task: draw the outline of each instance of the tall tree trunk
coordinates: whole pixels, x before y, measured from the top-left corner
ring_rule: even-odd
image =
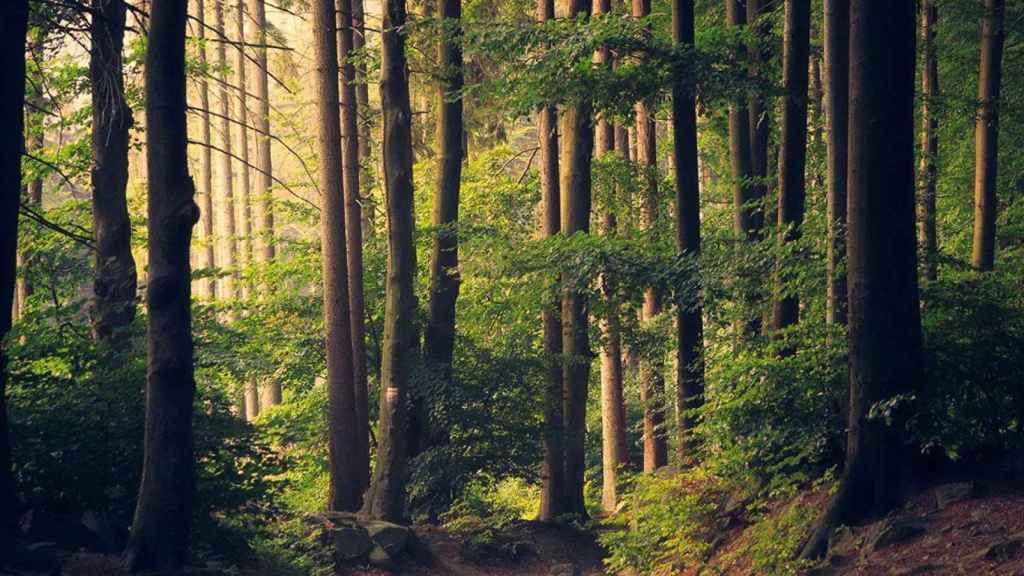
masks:
[[[924,263],[924,276],[927,281],[937,280],[937,255],[936,204],[938,169],[938,114],[935,108],[938,102],[939,91],[938,63],[936,42],[938,9],[933,0],[921,0],[921,39],[924,55],[924,65],[921,76],[922,92],[920,160],[919,177],[921,195],[918,206],[918,240]]]
[[[658,357],[641,358],[640,367],[640,392],[644,411],[643,424],[643,471],[652,471],[667,464],[667,440],[664,428],[665,416],[665,406],[664,363]],[[658,210],[658,179],[656,145],[656,128],[649,101],[641,101],[636,104],[637,161],[645,176],[645,189],[641,212],[641,227],[649,235],[654,235]],[[645,290],[641,318],[645,325],[653,323],[662,311],[662,297],[653,287]],[[632,14],[634,18],[644,18],[651,14],[651,0],[632,0]]]
[[[752,94],[748,99],[748,119],[750,134],[750,163],[751,175],[757,183],[750,187],[750,200],[763,203],[768,195],[769,187],[769,146],[772,118],[772,112],[770,103],[763,94]],[[752,27],[757,37],[756,45],[751,47],[749,51],[750,70],[753,75],[764,77],[769,75],[768,65],[772,55],[772,28],[769,16],[777,4],[778,0],[746,0],[746,23]],[[759,206],[751,215],[751,231],[757,238],[761,238],[765,221],[764,206]]]
[[[365,314],[363,279],[363,251],[362,208],[360,202],[360,136],[358,128],[359,114],[362,109],[358,100],[356,69],[350,59],[355,47],[355,39],[353,17],[353,0],[340,0],[338,18],[340,57],[342,67],[340,79],[341,101],[341,121],[343,180],[345,199],[345,214],[348,256],[349,305],[350,309],[356,428],[355,460],[353,464],[359,471],[361,492],[368,487],[370,476],[368,397]]]
[[[21,165],[24,125],[25,79],[26,69],[25,63],[28,5],[26,0],[10,0],[0,4],[0,73],[4,76],[0,86],[0,123],[7,128],[0,132],[0,223],[0,563],[8,557],[16,525],[17,503],[12,464],[6,396],[7,374],[6,365],[7,359],[4,341],[12,323],[11,315],[16,281],[16,258],[21,186]]]
[[[756,217],[754,209],[746,204],[755,199],[754,192],[749,185],[749,180],[753,174],[751,166],[751,149],[748,108],[743,98],[736,98],[729,107],[729,136],[733,183],[734,217],[734,228],[736,235],[743,238],[756,237],[757,231],[754,220]],[[746,14],[742,0],[726,0],[727,25],[732,28],[746,26]]]
[[[996,194],[1000,95],[1001,86],[1003,45],[1005,36],[1004,25],[1005,0],[985,0],[981,39],[981,53],[978,86],[978,110],[975,123],[975,209],[972,263],[975,269],[984,271],[993,270],[995,254],[996,224],[998,201]]]
[[[585,516],[584,490],[586,413],[590,368],[593,354],[589,348],[588,320],[586,296],[580,291],[567,286],[568,278],[564,278],[567,288],[563,290],[562,311],[563,382],[565,388],[563,414],[565,425],[565,512]],[[591,157],[593,149],[592,107],[589,101],[583,100],[566,106],[561,113],[561,180],[560,184],[561,204],[561,231],[568,236],[578,233],[589,234],[591,202]],[[569,0],[569,18],[590,14],[590,3],[585,0]]]
[[[359,136],[359,156],[362,172],[361,213],[363,240],[367,240],[373,233],[373,224],[374,200],[372,194],[375,173],[372,160],[372,136],[373,116],[369,102],[369,85],[366,64],[361,62],[355,66],[357,82],[356,97],[360,116],[358,128]],[[365,13],[363,0],[351,0],[354,35],[353,46],[355,50],[363,50],[366,44]]]
[[[870,515],[883,512],[902,504],[909,475],[910,447],[905,428],[910,398],[922,386],[920,313],[917,278],[914,177],[914,104],[916,24],[916,3],[881,0],[851,0],[850,67],[849,198],[849,372],[850,400],[846,462],[839,490],[803,553],[809,557],[823,553],[833,526],[850,525]],[[895,402],[890,418],[870,417],[871,408],[883,401]]]
[[[358,467],[355,409],[355,396],[350,317],[345,203],[342,170],[336,23],[335,0],[315,0],[312,7],[318,112],[320,215],[324,309],[324,322],[327,369],[330,489],[328,506],[331,510],[354,511],[360,508],[363,476]]]
[[[232,114],[231,97],[229,89],[230,83],[226,41],[219,41],[216,48],[216,58],[220,81],[219,98],[220,141],[218,146],[223,150],[219,154],[220,195],[215,238],[220,251],[216,261],[225,274],[218,281],[218,294],[221,300],[229,301],[237,297],[234,279],[235,273],[236,239],[234,194],[232,130]],[[215,28],[220,39],[227,40],[224,13],[225,0],[214,0]]]
[[[680,78],[673,83],[672,115],[674,138],[673,148],[676,242],[680,255],[691,258],[698,258],[701,248],[700,221],[700,195],[698,161],[696,100],[693,92]],[[696,451],[692,436],[695,425],[694,410],[703,404],[704,385],[702,304],[699,295],[694,294],[693,299],[683,298],[677,299],[677,391],[676,406],[678,433],[677,445],[679,465],[695,461]],[[685,46],[693,46],[695,38],[694,0],[672,0],[672,31],[674,43]]]
[[[39,154],[44,147],[43,114],[33,110],[33,106],[41,108],[45,105],[40,92],[40,87],[32,83],[26,85],[24,124],[24,139],[26,152],[32,154]],[[31,260],[31,254],[19,250],[17,257],[17,270],[20,271],[16,283],[15,299],[18,314],[13,317],[18,319],[25,311],[28,300],[34,292],[33,285],[29,277],[28,265]],[[40,210],[42,206],[43,184],[42,179],[37,177],[27,184],[22,185],[24,195],[22,202],[26,200],[32,209]],[[30,57],[36,57],[33,53],[39,50],[37,42],[30,42],[28,49]]]
[[[258,240],[253,250],[256,263],[262,265],[271,264],[275,258],[271,147],[269,88],[269,72],[267,54],[267,25],[265,13],[265,0],[247,0],[249,13],[253,26],[249,43],[258,45],[254,48],[256,62],[254,74],[250,75],[254,85],[250,92],[256,97],[255,123],[256,141],[254,146],[256,155],[256,176],[255,191],[256,197],[253,201],[253,216],[255,236]],[[281,383],[274,380],[264,381],[260,395],[260,407],[266,407],[281,404]]]
[[[253,263],[253,257],[250,160],[249,151],[249,122],[251,118],[248,107],[247,68],[246,47],[241,43],[236,49],[235,69],[237,76],[238,100],[238,110],[237,119],[240,123],[237,128],[239,138],[238,143],[238,155],[240,159],[236,213],[238,241],[238,264],[241,269],[246,269]],[[255,382],[250,380],[244,384],[245,415],[251,421],[258,417],[260,409],[258,389]],[[236,35],[240,42],[245,42],[247,37],[245,23],[247,17],[244,0],[236,0]],[[248,300],[252,295],[252,283],[246,278],[240,277],[240,295],[243,300]]]
[[[185,45],[186,3],[172,0],[152,0],[145,69],[148,140],[147,157],[149,180],[148,209],[149,234],[147,303],[149,323],[144,456],[142,480],[126,557],[130,570],[179,570],[186,558],[195,491],[195,476],[192,423],[195,388],[191,328],[189,251],[193,226],[198,218],[198,209],[193,200],[195,187],[188,173],[186,148]]]
[[[115,344],[134,318],[136,309],[137,272],[131,249],[131,229],[126,196],[128,173],[129,130],[132,123],[132,115],[124,95],[122,52],[127,8],[122,0],[93,0],[94,15],[92,19],[90,69],[93,109],[91,142],[93,155],[92,178],[96,275],[94,285],[93,332],[102,344]]]
[[[563,392],[563,372],[560,362],[562,351],[561,321],[557,299],[545,299],[542,315],[544,355],[548,366],[545,383],[544,402],[544,433],[543,438],[544,454],[541,472],[542,494],[539,518],[542,522],[552,522],[565,512],[565,470]],[[543,214],[540,235],[543,239],[559,235],[561,218],[559,186],[559,141],[555,106],[544,106],[537,113],[537,127],[540,151],[540,173]],[[554,0],[537,0],[537,20],[542,23],[554,18]]]
[[[416,254],[413,239],[414,232],[411,116],[408,73],[404,36],[400,30],[406,21],[406,0],[386,0],[382,30],[381,75],[380,86],[384,128],[383,134],[384,180],[388,222],[388,266],[385,301],[384,333],[382,346],[381,393],[377,457],[372,483],[364,503],[364,510],[375,518],[397,521],[404,518],[408,461],[406,397],[417,347],[415,326],[416,300],[414,289]]]
[[[199,151],[200,157],[198,195],[200,213],[198,265],[200,269],[210,269],[216,265],[214,230],[212,142],[210,112],[209,84],[205,71],[200,77],[199,86],[201,129]],[[195,0],[195,6],[199,43],[199,65],[205,69],[207,65],[205,6],[207,0]],[[211,303],[216,297],[216,283],[211,277],[205,277],[199,280],[200,298]]]
[[[848,112],[849,101],[849,0],[824,0],[824,20],[826,84],[826,114],[829,125],[827,148],[828,161],[827,204],[828,231],[827,264],[828,283],[827,290],[827,319],[829,323],[845,325],[847,321],[847,277],[841,266],[846,250]]]
[[[786,93],[782,117],[782,139],[780,153],[780,187],[778,199],[779,242],[783,244],[798,241],[805,210],[806,180],[808,89],[810,26],[811,0],[786,0],[783,57],[783,82]],[[786,294],[782,286],[778,287],[782,294],[777,294],[773,307],[773,329],[780,330],[797,323],[799,316],[799,302],[796,294]],[[785,270],[780,270],[780,285],[785,279]]]

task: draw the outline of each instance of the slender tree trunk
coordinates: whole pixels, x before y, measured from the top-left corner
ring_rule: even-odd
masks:
[[[737,98],[729,107],[729,136],[733,183],[734,215],[734,230],[738,237],[745,238],[756,238],[757,233],[755,210],[747,204],[755,198],[755,194],[748,182],[753,175],[751,164],[751,149],[748,108],[743,98]],[[746,26],[746,15],[742,0],[726,0],[727,24],[732,28]]]
[[[92,149],[93,155],[92,178],[96,275],[94,285],[93,332],[102,344],[113,344],[120,340],[124,330],[134,319],[136,308],[137,273],[131,250],[131,226],[127,206],[126,192],[128,172],[129,131],[133,117],[124,95],[122,52],[127,8],[122,0],[93,0],[94,15],[91,26],[92,45],[90,63],[93,108],[92,129]]]
[[[919,248],[923,254],[924,276],[927,281],[937,280],[937,255],[936,204],[938,169],[938,114],[935,108],[938,102],[939,92],[938,62],[936,41],[938,9],[933,0],[921,0],[921,37],[925,61],[921,76],[922,88],[922,98],[921,121],[922,129],[920,149],[919,187],[921,194],[918,205],[918,236]]]
[[[384,6],[380,83],[384,130],[384,179],[388,221],[388,267],[385,302],[384,334],[382,348],[381,391],[377,459],[372,483],[364,504],[364,510],[375,518],[398,521],[404,518],[408,461],[406,397],[417,347],[414,323],[416,308],[414,288],[416,257],[414,242],[411,110],[404,35],[399,31],[406,21],[406,0],[387,0]]]
[[[809,53],[811,0],[786,0],[783,58],[783,82],[786,93],[782,117],[782,138],[780,154],[781,177],[778,204],[779,241],[783,244],[798,241],[804,216],[806,193],[806,175]],[[786,270],[780,270],[778,290],[783,293],[777,294],[773,307],[773,329],[780,330],[797,323],[799,316],[799,302],[796,294],[786,294],[782,284],[785,279]]]
[[[363,251],[362,208],[360,204],[360,136],[358,128],[359,114],[362,109],[358,101],[356,81],[356,69],[350,60],[355,44],[353,17],[353,0],[339,0],[339,41],[341,65],[341,125],[346,229],[348,254],[349,290],[356,428],[355,465],[360,473],[360,493],[368,487],[370,476],[368,396],[365,313],[363,279]]]
[[[1005,0],[985,0],[985,13],[982,24],[980,65],[978,87],[978,111],[975,123],[975,212],[972,263],[975,269],[984,271],[993,270],[996,248],[996,222],[998,203],[996,194],[1000,96],[1002,72],[1002,58],[1005,35],[1004,24]]]
[[[803,553],[808,557],[823,554],[832,528],[840,524],[851,525],[873,514],[884,512],[902,504],[909,477],[910,447],[904,424],[910,412],[909,397],[921,388],[921,331],[916,258],[914,176],[914,85],[916,30],[916,3],[881,0],[852,0],[851,5],[850,53],[849,212],[849,365],[850,401],[846,464],[838,491]],[[886,400],[896,403],[889,418],[870,417],[873,406]]]
[[[209,84],[205,70],[200,77],[199,86],[201,128],[199,152],[200,156],[199,181],[197,193],[200,212],[198,267],[203,270],[213,268],[216,264],[213,216],[214,212],[213,199],[212,145],[210,111]],[[199,43],[199,65],[205,69],[208,63],[206,45],[205,0],[195,0],[195,6]],[[216,297],[216,283],[212,278],[206,277],[199,280],[200,298],[211,303]]]
[[[253,24],[251,37],[247,42],[258,45],[254,48],[256,63],[254,73],[250,77],[254,85],[250,92],[256,97],[255,124],[256,140],[255,144],[256,166],[255,198],[252,203],[255,234],[258,240],[253,250],[255,262],[261,265],[273,263],[275,256],[273,197],[272,192],[272,174],[269,88],[269,72],[266,46],[267,42],[265,7],[265,0],[247,0],[250,18]],[[282,399],[280,381],[270,380],[263,383],[259,401],[261,408],[280,404]]]
[[[768,195],[769,187],[769,143],[772,120],[771,104],[763,94],[752,94],[748,99],[748,119],[750,134],[750,163],[751,175],[755,182],[750,188],[750,200],[763,203]],[[749,50],[750,69],[752,74],[763,77],[768,76],[768,67],[772,54],[772,28],[769,16],[774,9],[778,0],[746,0],[746,23],[754,28],[758,43]],[[758,238],[762,237],[765,220],[764,207],[759,205],[750,215],[751,233]]]
[[[361,213],[363,240],[365,241],[373,234],[373,214],[375,207],[372,191],[375,172],[372,165],[372,136],[373,116],[369,102],[369,85],[366,64],[360,63],[355,66],[357,82],[356,95],[359,124],[359,157],[361,166],[362,186],[360,199],[362,203]],[[363,0],[352,0],[352,16],[354,32],[353,44],[354,50],[362,50],[366,44],[365,14]]]
[[[848,110],[849,102],[849,0],[824,0],[825,23],[826,113],[829,125],[827,148],[828,161],[827,204],[828,232],[827,261],[828,284],[827,289],[827,319],[829,323],[846,325],[847,319],[847,276],[841,265],[846,252]]]
[[[25,62],[28,7],[27,0],[10,0],[0,4],[0,74],[4,75],[0,87],[0,123],[7,128],[0,132],[0,564],[6,559],[13,543],[17,517],[16,484],[13,476],[6,395],[7,377],[7,359],[4,340],[12,324],[11,312],[15,292],[18,226],[21,188],[21,162],[24,127],[25,80],[26,66]]]
[[[545,300],[542,315],[544,355],[548,366],[545,383],[544,402],[544,456],[541,470],[542,494],[539,518],[542,522],[552,522],[565,512],[565,463],[563,397],[563,371],[561,365],[562,344],[561,321],[557,299]],[[559,141],[555,107],[546,105],[537,112],[537,127],[540,150],[540,173],[543,214],[540,234],[542,238],[550,238],[560,233],[561,218],[559,186]],[[537,20],[542,23],[554,18],[554,0],[537,0]]]
[[[679,79],[673,85],[673,99],[672,114],[674,138],[673,161],[676,171],[674,180],[676,241],[680,255],[692,258],[699,257],[701,246],[700,217],[700,195],[698,161],[696,100],[693,91]],[[692,437],[695,426],[693,411],[702,405],[704,390],[703,339],[702,304],[698,293],[677,300],[677,390],[676,407],[679,438],[677,446],[679,464],[684,465],[696,460],[696,447]],[[694,0],[674,0],[672,4],[672,32],[674,42],[684,46],[693,46],[695,39]]]
[[[43,107],[44,103],[41,96],[39,87],[30,84],[26,86],[24,124],[24,140],[26,152],[32,154],[39,154],[44,146],[43,120],[42,113],[32,110],[33,106]],[[14,318],[18,320],[25,311],[29,299],[34,291],[28,270],[31,254],[23,250],[18,252],[16,268],[20,272],[16,281],[15,298],[17,309]],[[34,178],[30,183],[22,185],[23,201],[27,200],[30,207],[35,210],[40,210],[42,206],[43,183],[41,178]],[[36,43],[30,43],[28,49],[30,55],[37,50]]]
[[[250,158],[249,153],[249,122],[251,118],[248,106],[247,69],[247,60],[244,46],[240,45],[236,51],[235,71],[237,75],[238,99],[238,154],[240,161],[238,184],[238,196],[236,204],[236,212],[238,243],[238,264],[240,269],[245,270],[252,264],[253,259]],[[245,415],[251,421],[259,415],[260,410],[258,389],[255,382],[250,380],[244,386]],[[243,42],[247,39],[245,24],[247,17],[244,0],[237,0],[236,5],[236,37]],[[252,295],[252,282],[243,276],[239,278],[240,282],[240,295],[243,300],[248,300]]]
[[[321,235],[325,338],[327,366],[330,491],[329,506],[331,510],[354,511],[360,507],[363,475],[358,467],[355,409],[355,396],[350,317],[345,203],[342,170],[336,23],[335,0],[315,0],[312,7],[318,112],[319,168],[319,187],[321,194]]]
[[[191,328],[189,251],[193,226],[198,218],[198,209],[193,200],[195,189],[187,169],[186,139],[185,50],[186,3],[170,0],[152,0],[145,69],[148,140],[147,158],[149,179],[148,210],[149,234],[147,304],[149,320],[145,444],[142,480],[126,557],[130,570],[177,570],[185,563],[195,492],[195,477],[192,422],[195,387]]]
[[[643,426],[643,471],[652,471],[667,464],[667,440],[664,428],[665,415],[664,366],[660,358],[640,358],[640,384],[641,400],[644,409]],[[637,162],[645,174],[646,185],[641,212],[641,227],[649,236],[654,234],[658,209],[658,182],[656,144],[656,128],[649,101],[641,101],[636,104]],[[652,287],[645,290],[641,318],[644,324],[651,324],[662,312],[662,297]],[[632,14],[634,18],[644,18],[650,14],[651,7],[650,0],[632,0]]]
[[[229,66],[227,56],[227,42],[220,41],[216,45],[216,59],[220,82],[219,97],[220,128],[219,133],[220,140],[219,145],[223,152],[219,153],[220,196],[218,210],[216,242],[219,248],[218,265],[225,273],[218,281],[218,294],[221,300],[229,301],[237,297],[234,279],[235,272],[236,240],[234,194],[232,131],[232,111],[230,91]],[[227,39],[224,12],[225,0],[214,0],[215,26],[218,36],[223,39]]]

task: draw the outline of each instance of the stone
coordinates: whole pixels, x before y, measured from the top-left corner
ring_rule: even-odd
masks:
[[[394,567],[395,561],[393,557],[381,546],[373,546],[367,557],[367,561],[373,566],[379,568],[390,569]]]
[[[570,563],[563,564],[554,565],[551,569],[550,576],[582,576],[582,573],[580,569],[577,565]]]
[[[960,483],[949,483],[938,486],[934,491],[937,508],[941,510],[946,508],[951,505],[959,502],[971,499],[976,495],[976,489],[973,483],[966,482]]]
[[[336,559],[343,561],[353,560],[361,557],[371,550],[373,544],[366,530],[358,526],[337,526],[331,530],[331,534],[334,544]]]
[[[883,522],[875,535],[869,542],[869,550],[876,551],[897,544],[908,541],[922,534],[925,530],[924,526],[917,522],[907,519],[891,519]]]
[[[366,530],[372,543],[381,548],[391,557],[398,557],[405,551],[410,539],[410,529],[406,527],[382,521],[371,521],[366,524]]]
[[[990,546],[982,553],[981,557],[987,561],[996,562],[1004,562],[1015,558],[1024,548],[1024,537],[1019,536],[1012,538],[998,541]]]
[[[840,526],[830,534],[828,546],[828,552],[829,556],[842,556],[852,554],[856,555],[863,544],[863,538],[851,528],[847,526]]]
[[[25,513],[19,521],[19,531],[23,539],[34,542],[50,542],[60,549],[73,552],[83,550],[94,552],[102,552],[106,551],[101,537],[77,520],[69,516],[53,514],[37,509],[32,509]]]

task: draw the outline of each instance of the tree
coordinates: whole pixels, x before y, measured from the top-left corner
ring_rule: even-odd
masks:
[[[807,151],[808,82],[811,2],[807,0],[786,0],[783,57],[783,82],[786,93],[782,116],[781,169],[778,208],[779,241],[783,244],[796,241],[799,237],[805,209],[806,186],[805,175]],[[799,302],[795,294],[781,294],[776,297],[773,307],[773,329],[780,330],[796,323],[799,318]]]
[[[751,176],[755,181],[750,187],[750,200],[761,203],[768,196],[769,184],[769,147],[772,119],[770,101],[762,94],[756,93],[749,96],[747,109],[749,129],[750,163]],[[777,5],[778,0],[746,0],[746,23],[753,28],[756,39],[754,45],[748,51],[751,75],[766,77],[769,73],[768,68],[772,55],[772,43],[773,39],[770,15]],[[762,210],[755,210],[751,215],[751,231],[756,237],[761,238],[765,218]]]
[[[211,123],[208,74],[206,70],[208,63],[206,47],[206,31],[205,8],[206,0],[195,0],[195,7],[199,41],[198,53],[199,65],[203,70],[199,83],[201,130],[199,149],[200,158],[198,194],[200,215],[199,239],[200,237],[198,266],[202,269],[212,269],[216,264],[214,236],[213,177]],[[207,301],[213,301],[216,296],[216,282],[211,278],[205,277],[199,280],[200,297]]]
[[[0,132],[0,254],[0,563],[7,558],[13,539],[12,535],[16,526],[17,504],[12,465],[6,397],[7,375],[7,359],[4,340],[11,327],[12,319],[11,315],[15,289],[18,219],[22,178],[21,163],[23,141],[25,91],[25,61],[28,9],[27,0],[13,0],[0,4],[0,73],[4,74],[0,86],[0,120],[7,129]]]
[[[363,477],[356,465],[357,455],[354,378],[349,307],[348,260],[346,252],[346,220],[342,170],[337,48],[335,29],[336,20],[334,0],[316,0],[312,6],[318,114],[320,216],[324,312],[324,331],[327,367],[330,491],[329,506],[331,510],[354,511],[360,506]]]
[[[416,257],[414,241],[412,150],[412,138],[408,70],[405,52],[405,38],[401,31],[406,21],[406,0],[386,0],[382,32],[380,92],[384,129],[383,133],[384,181],[388,222],[388,268],[386,284],[384,330],[382,349],[381,388],[377,459],[372,482],[362,509],[374,518],[396,521],[404,519],[408,461],[406,397],[417,347],[416,331],[413,325],[416,307],[414,288]]]
[[[565,512],[585,516],[584,492],[586,413],[590,368],[593,354],[589,348],[588,318],[586,296],[581,290],[569,286],[566,274],[562,302],[562,330],[564,403],[563,412],[565,427]],[[561,231],[568,236],[588,233],[591,207],[591,156],[593,148],[592,105],[584,99],[564,106],[561,116],[561,180],[560,184],[561,204]],[[571,0],[569,4],[569,16],[590,15],[590,3],[583,0]]]
[[[978,86],[978,103],[979,109],[975,122],[975,209],[972,264],[977,270],[986,271],[993,269],[995,255],[996,221],[998,202],[996,195],[1000,97],[1002,73],[1002,58],[1005,35],[1004,24],[1005,0],[985,0],[984,6],[985,12],[982,23],[980,64]]]
[[[565,469],[563,397],[563,373],[560,360],[562,352],[561,321],[556,302],[546,299],[542,314],[544,352],[548,366],[545,382],[544,401],[544,425],[543,446],[544,454],[541,472],[542,494],[539,519],[544,522],[555,521],[564,511]],[[545,105],[537,113],[537,128],[539,144],[542,216],[540,235],[543,239],[559,235],[561,218],[559,186],[559,143],[555,106]],[[537,20],[542,23],[554,18],[554,0],[537,0]]]
[[[914,173],[915,4],[880,0],[853,0],[850,5],[850,113],[848,186],[849,362],[850,401],[846,460],[839,489],[802,553],[806,558],[823,554],[832,528],[840,524],[849,525],[902,504],[909,475],[910,448],[905,425],[914,393],[921,388],[921,329],[916,260]],[[872,414],[883,405],[885,414]]]
[[[938,9],[933,0],[921,0],[921,39],[924,55],[924,65],[921,76],[922,90],[921,124],[922,128],[920,151],[919,185],[921,192],[918,209],[918,242],[923,255],[926,279],[933,282],[937,277],[936,199],[938,174],[938,114],[936,108],[939,95],[939,86],[937,50],[936,42]]]
[[[734,220],[734,228],[736,235],[745,238],[756,238],[756,227],[757,210],[748,204],[755,199],[749,181],[753,174],[751,167],[751,148],[748,109],[742,98],[736,98],[729,106],[729,137],[733,184],[733,197],[735,209]],[[726,11],[727,25],[731,28],[737,28],[746,25],[746,15],[741,0],[726,0]]]
[[[198,209],[193,200],[195,189],[188,172],[186,147],[185,46],[186,3],[169,0],[152,0],[145,66],[146,122],[148,133],[147,162],[149,179],[148,212],[149,227],[147,304],[149,323],[143,475],[125,561],[132,571],[180,569],[186,559],[195,490],[195,470],[192,425],[194,391],[189,252],[193,225],[198,219]]]
[[[667,464],[667,440],[664,428],[665,417],[664,364],[660,358],[642,358],[640,366],[641,384],[641,401],[644,407],[643,430],[643,471],[652,471]],[[650,102],[642,100],[636,104],[637,160],[645,173],[646,187],[641,209],[641,227],[651,235],[655,229],[659,203],[656,143],[656,129]],[[643,322],[649,325],[655,321],[662,311],[662,297],[653,287],[644,291],[644,301],[641,314]],[[632,14],[634,18],[644,18],[650,15],[651,9],[650,0],[632,0]]]
[[[353,18],[353,0],[340,0],[338,15],[338,28],[341,68],[340,82],[341,100],[341,121],[343,184],[345,199],[345,228],[347,237],[348,261],[349,301],[352,348],[356,428],[356,459],[353,464],[361,474],[361,492],[368,486],[370,473],[368,395],[365,314],[363,279],[363,246],[362,207],[360,201],[360,150],[362,146],[358,127],[359,113],[363,110],[359,101],[357,83],[356,68],[351,59],[355,46],[355,32]]]
[[[672,94],[673,150],[675,205],[676,245],[681,257],[697,258],[701,248],[700,196],[698,164],[696,99],[691,88],[685,85],[684,79],[678,78],[674,81]],[[680,297],[676,302],[677,358],[677,390],[676,407],[679,435],[677,448],[680,465],[693,461],[695,451],[690,436],[695,426],[692,412],[702,404],[704,391],[702,306],[699,295],[691,301]],[[694,0],[673,0],[672,5],[672,27],[673,41],[682,46],[694,46]]]
[[[825,65],[826,71],[826,114],[829,125],[827,170],[828,176],[827,193],[828,243],[827,249],[828,299],[827,319],[830,323],[846,325],[847,316],[846,294],[847,290],[846,275],[841,266],[846,250],[847,160],[849,89],[849,0],[824,0]]]
[[[232,110],[230,92],[229,66],[227,56],[227,39],[224,14],[225,0],[214,0],[215,29],[218,36],[216,51],[216,66],[218,70],[220,88],[218,97],[220,126],[219,159],[220,199],[216,228],[218,232],[215,236],[219,249],[219,254],[216,260],[218,265],[225,273],[219,280],[218,294],[221,300],[231,300],[237,296],[234,280],[235,271],[236,241],[233,168],[234,156],[232,144]]]
[[[250,44],[255,44],[255,73],[249,76],[253,82],[253,87],[249,91],[257,101],[255,113],[256,193],[257,197],[253,203],[253,218],[255,231],[258,241],[253,251],[256,263],[264,265],[272,263],[275,257],[273,200],[272,193],[272,173],[269,86],[269,71],[267,55],[267,22],[265,12],[265,0],[247,0],[249,13],[253,24],[252,37],[246,41]],[[281,389],[280,382],[270,380],[264,383],[260,396],[260,407],[276,405],[281,403]]]

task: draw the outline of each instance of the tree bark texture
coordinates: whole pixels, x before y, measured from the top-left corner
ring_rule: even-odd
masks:
[[[998,201],[996,194],[1000,96],[1002,72],[1002,58],[1005,35],[1004,26],[1005,0],[984,0],[985,13],[982,22],[980,63],[978,87],[978,111],[975,122],[975,209],[972,262],[975,269],[984,271],[993,270],[996,247],[996,224]]]
[[[828,237],[827,256],[828,290],[827,319],[829,323],[845,325],[847,321],[847,276],[842,266],[846,254],[847,204],[847,182],[849,83],[849,0],[824,0],[824,26],[826,89],[826,114],[829,125],[829,134],[827,144],[827,201]]]
[[[921,39],[924,56],[924,65],[921,76],[922,90],[921,124],[922,128],[920,148],[919,188],[922,192],[918,204],[918,236],[919,248],[922,253],[925,279],[929,281],[937,280],[937,258],[938,254],[936,220],[936,204],[938,169],[938,114],[936,108],[939,96],[939,82],[936,37],[937,31],[938,9],[933,0],[921,0]]]
[[[762,94],[752,94],[748,99],[748,112],[751,175],[754,181],[750,188],[750,200],[763,203],[768,196],[769,188],[769,144],[772,120],[771,102]],[[749,52],[750,71],[753,76],[767,77],[769,73],[768,67],[772,56],[772,45],[773,39],[770,13],[774,10],[778,0],[746,0],[746,23],[753,28],[757,39],[755,45],[750,47]],[[751,214],[751,233],[758,238],[762,237],[765,220],[764,206],[759,206]]]
[[[234,196],[232,129],[232,108],[231,104],[229,68],[227,53],[227,42],[217,42],[216,47],[216,62],[220,83],[218,97],[220,126],[219,127],[219,163],[218,167],[220,184],[219,201],[215,203],[217,211],[215,240],[218,248],[217,263],[224,275],[218,279],[218,295],[221,300],[229,301],[237,297],[235,283],[236,234]],[[220,37],[226,39],[225,13],[225,0],[214,0],[215,29]]]
[[[216,264],[214,228],[212,141],[209,89],[209,84],[205,71],[199,80],[200,116],[201,120],[199,153],[200,157],[199,168],[199,183],[197,193],[200,212],[198,256],[197,266],[201,269],[212,269]],[[200,66],[205,69],[209,63],[206,47],[206,22],[205,13],[207,0],[195,0],[195,8],[197,23],[197,34],[199,41],[198,57]],[[216,281],[209,277],[203,277],[198,283],[200,298],[211,303],[216,297]]]

